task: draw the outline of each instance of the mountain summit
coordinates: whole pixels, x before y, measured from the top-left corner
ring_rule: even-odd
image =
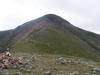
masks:
[[[70,23],[59,16],[52,14],[47,14],[35,20],[32,20],[23,24],[12,30],[0,32],[0,47],[2,50],[8,47],[9,46],[12,51],[17,52],[21,52],[34,53],[32,52],[40,53],[44,53],[59,54],[75,56],[80,57],[96,60],[98,60],[98,59],[100,52],[100,35],[98,35],[94,33],[84,30],[74,26]]]

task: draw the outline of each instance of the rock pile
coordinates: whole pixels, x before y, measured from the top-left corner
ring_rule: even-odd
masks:
[[[11,53],[7,51],[3,53],[1,57],[0,55],[0,70],[5,69],[12,67],[13,67],[17,68],[15,67],[19,65],[22,64],[20,59],[18,58],[14,58],[11,54]]]

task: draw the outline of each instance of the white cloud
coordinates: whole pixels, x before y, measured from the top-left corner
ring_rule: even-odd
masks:
[[[33,19],[37,18],[41,16],[49,13],[53,13],[63,17],[64,18],[73,24],[84,29],[89,30],[95,32],[100,32],[100,25],[99,27],[100,22],[99,21],[100,11],[99,6],[100,8],[100,1],[98,0],[0,0],[0,30],[5,30],[14,28],[23,23]]]

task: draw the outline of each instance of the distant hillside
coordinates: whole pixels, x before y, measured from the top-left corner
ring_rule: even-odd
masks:
[[[99,59],[100,49],[100,35],[98,35],[94,33],[86,31],[74,26],[70,23],[62,18],[56,15],[52,14],[48,14],[48,15],[43,16],[35,20],[34,20],[27,22],[13,30],[2,32],[0,32],[0,37],[3,37],[1,38],[0,39],[0,46],[3,48],[7,46],[8,45],[14,53],[15,52],[23,52],[34,53],[32,52],[41,53],[46,53],[57,54],[68,55],[80,57],[86,58],[94,60],[98,60]],[[2,44],[2,40],[3,42],[5,44]]]
[[[13,30],[9,30],[7,31],[1,31],[0,34],[0,51],[5,50],[10,42],[11,37],[13,34]]]

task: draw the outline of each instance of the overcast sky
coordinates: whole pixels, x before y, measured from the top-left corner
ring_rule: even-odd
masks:
[[[98,33],[100,34],[100,20],[99,22],[100,18],[100,0],[0,0],[0,31],[5,30],[12,29],[26,22],[34,19],[44,15],[46,14],[50,14],[50,13],[58,15],[62,17],[71,23],[76,26],[84,29],[87,30]]]

